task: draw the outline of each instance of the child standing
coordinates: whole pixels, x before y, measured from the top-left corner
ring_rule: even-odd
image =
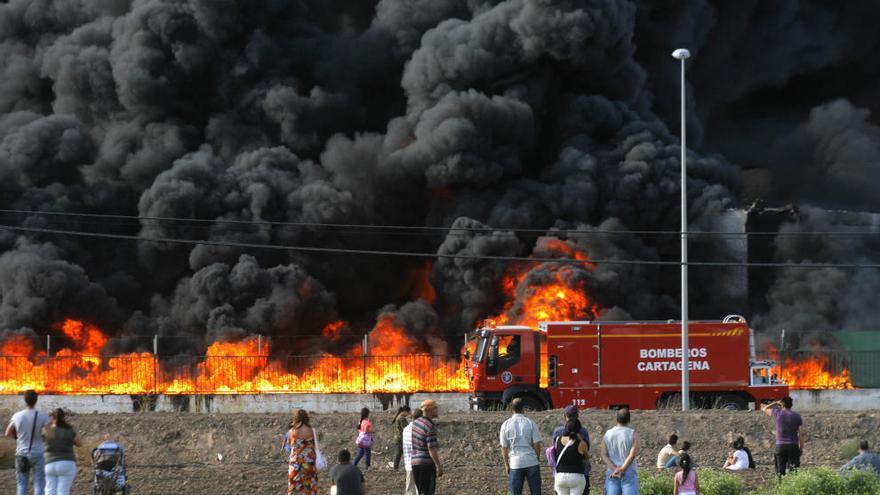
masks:
[[[369,418],[370,410],[364,406],[361,411],[361,418],[358,424],[358,435],[356,441],[357,451],[354,463],[354,466],[357,466],[362,458],[365,458],[365,469],[369,469],[371,465],[371,447],[373,443],[373,429],[372,424]]]
[[[679,456],[679,466],[681,469],[675,474],[674,481],[674,490],[673,495],[699,495],[699,485],[696,472],[693,468],[691,459],[689,454],[684,453]]]

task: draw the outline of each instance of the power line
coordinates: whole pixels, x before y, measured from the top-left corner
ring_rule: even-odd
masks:
[[[190,218],[107,214],[0,209],[0,214],[34,215],[110,219],[117,219],[145,221],[187,223],[230,224],[256,226],[261,225],[294,227],[301,228],[389,230],[420,231],[513,232],[543,234],[554,232],[570,234],[599,235],[657,235],[680,236],[680,231],[658,230],[609,230],[559,229],[475,227],[452,227],[368,224],[352,224],[309,222],[284,222],[280,221]],[[744,232],[708,231],[693,231],[688,233],[688,237],[705,236],[734,237],[763,236],[834,236],[838,237],[855,236],[880,236],[880,229],[859,231],[823,231],[801,232],[760,231]]]
[[[681,261],[592,259],[579,260],[568,258],[543,258],[508,256],[478,255],[434,253],[336,248],[312,246],[292,246],[268,244],[169,238],[142,237],[131,235],[101,233],[0,225],[0,230],[48,234],[136,241],[141,242],[164,243],[275,250],[338,254],[349,254],[438,259],[442,258],[535,263],[586,264],[674,266],[682,266]],[[880,268],[880,264],[794,263],[764,262],[730,262],[690,261],[687,265],[715,267],[765,267],[788,268],[836,268],[875,269]]]

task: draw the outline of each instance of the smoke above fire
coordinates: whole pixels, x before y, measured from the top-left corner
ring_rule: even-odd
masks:
[[[875,210],[880,133],[869,112],[876,104],[874,50],[880,35],[871,23],[880,6],[810,2],[635,2],[612,0],[298,0],[289,2],[212,0],[12,0],[0,6],[0,209],[140,216],[141,220],[3,214],[4,224],[142,236],[241,243],[438,253],[442,256],[429,265],[422,259],[326,254],[0,232],[0,330],[12,340],[48,333],[70,342],[58,325],[70,318],[109,332],[104,352],[150,351],[145,337],[162,336],[164,354],[206,353],[211,344],[260,334],[271,338],[277,352],[344,354],[360,341],[361,334],[391,322],[408,336],[406,352],[445,352],[446,345],[485,319],[528,324],[546,318],[672,318],[678,314],[678,268],[646,265],[491,261],[471,258],[478,255],[590,260],[676,260],[679,238],[630,232],[679,229],[678,65],[668,56],[674,47],[688,46],[694,55],[688,69],[689,133],[688,187],[689,221],[693,230],[711,230],[717,217],[759,189],[770,202],[794,201],[824,208]],[[723,267],[694,269],[692,316],[718,319],[718,308],[759,318],[768,330],[816,331],[875,322],[876,272],[781,269],[767,296],[768,310],[758,315],[712,296]],[[779,238],[778,261],[877,261],[876,243],[869,239]],[[783,228],[797,231],[859,229],[872,220],[805,208],[800,222]],[[695,242],[694,259],[716,261],[730,259],[721,242]],[[323,225],[408,225],[432,230],[355,229]],[[162,221],[157,218],[208,219],[212,222]]]

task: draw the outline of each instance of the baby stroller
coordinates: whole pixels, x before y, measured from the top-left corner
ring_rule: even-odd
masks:
[[[94,495],[113,495],[119,493],[126,495],[130,494],[130,487],[127,481],[124,452],[121,446],[115,441],[105,441],[96,447],[92,452],[92,456],[94,471]]]

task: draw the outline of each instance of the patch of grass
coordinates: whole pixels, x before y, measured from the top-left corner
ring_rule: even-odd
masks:
[[[859,441],[857,440],[851,439],[846,441],[841,445],[840,450],[840,459],[844,460],[848,460],[854,458],[858,453],[858,447]]]
[[[640,495],[667,495],[673,493],[673,471],[658,473],[646,469],[639,471]]]
[[[734,474],[717,470],[703,468],[697,471],[700,488],[700,493],[708,495],[739,495],[745,493],[745,485],[741,478]]]
[[[870,471],[854,471],[841,475],[834,469],[827,467],[818,467],[814,468],[804,468],[783,477],[781,481],[773,483],[756,492],[761,495],[874,495],[880,493],[880,476]]]

